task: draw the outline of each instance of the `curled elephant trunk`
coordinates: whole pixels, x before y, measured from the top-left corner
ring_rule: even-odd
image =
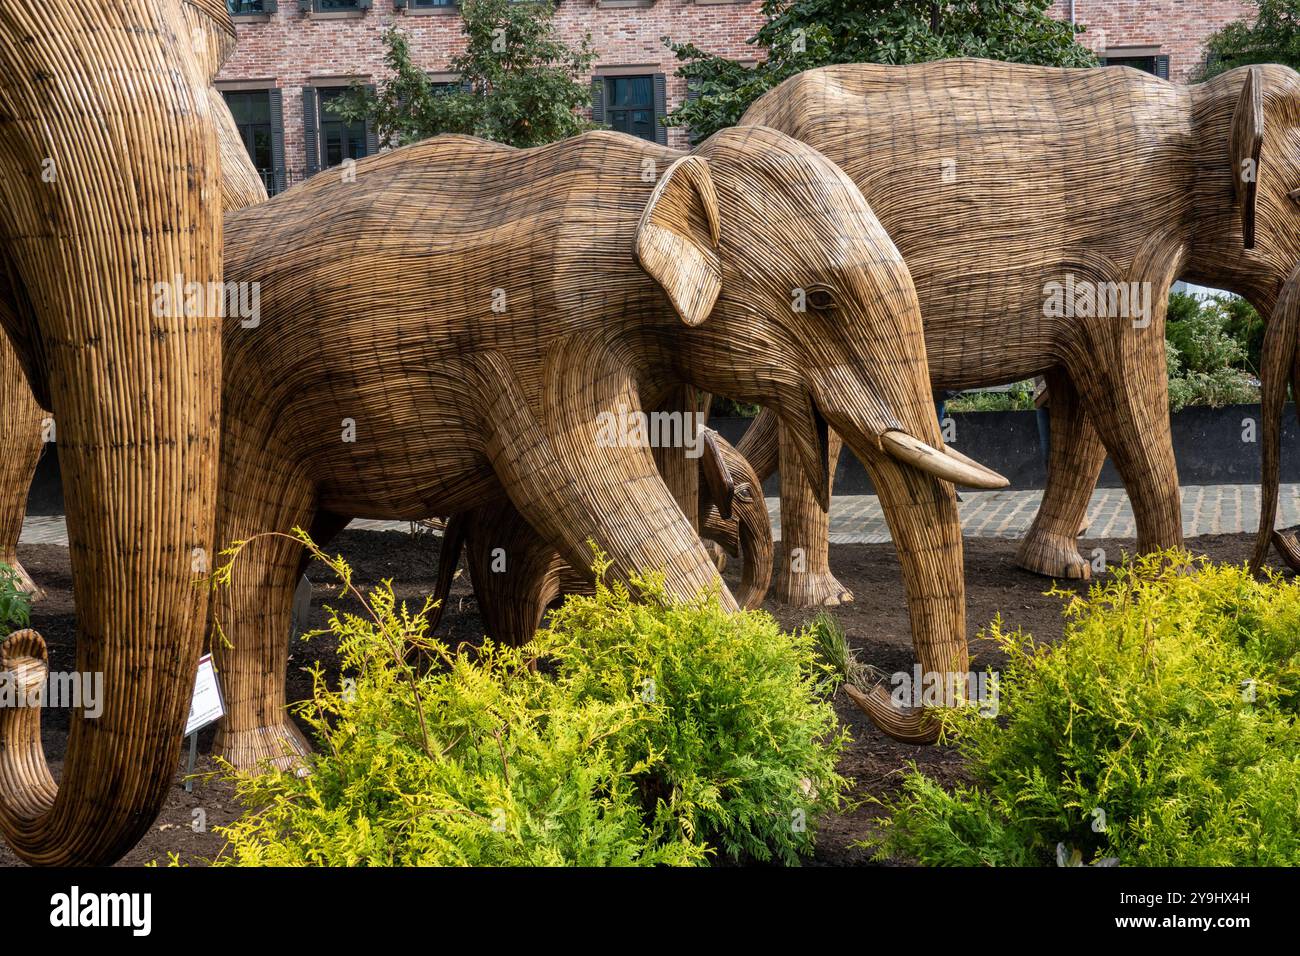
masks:
[[[1294,393],[1300,397],[1300,357],[1297,353],[1297,343],[1300,332],[1300,265],[1296,266],[1283,285],[1265,334],[1260,374],[1262,383],[1262,456],[1260,521],[1255,550],[1251,562],[1252,571],[1258,572],[1266,557],[1270,541],[1276,544],[1281,555],[1293,569],[1300,571],[1300,548],[1293,532],[1274,532],[1279,494],[1282,417],[1289,381]]]
[[[949,689],[968,672],[962,540],[953,485],[902,461],[866,450],[856,452],[868,471],[876,489],[898,553],[910,617],[914,648],[922,679]],[[898,701],[883,683],[865,691],[850,686],[847,691],[880,729],[897,740],[925,745],[937,741],[940,722],[910,697]]]
[[[72,712],[61,784],[56,788],[42,753],[37,708],[6,708],[0,715],[0,830],[21,857],[34,865],[99,865],[114,862],[150,828],[173,779],[207,614],[207,591],[201,584],[211,559],[219,436],[220,322],[212,313],[160,296],[160,287],[210,290],[222,278],[219,164],[207,93],[209,78],[197,59],[180,3],[149,0],[91,4],[5,4],[0,10],[0,109],[8,130],[0,140],[0,234],[21,237],[10,247],[14,275],[31,304],[28,335],[13,336],[32,347],[57,420],[77,618],[76,677],[102,689],[94,705]],[[26,630],[4,642],[0,665],[28,689],[40,684],[47,668],[44,642]]]
[[[742,577],[735,598],[741,608],[756,609],[761,605],[771,584],[774,550],[771,526],[760,478],[750,463],[737,448],[717,437],[713,444],[725,479],[709,480],[706,473],[705,485],[710,493],[700,496],[700,536],[718,542],[730,555],[742,557]],[[731,490],[725,510],[716,500],[718,496],[715,488],[724,480]]]

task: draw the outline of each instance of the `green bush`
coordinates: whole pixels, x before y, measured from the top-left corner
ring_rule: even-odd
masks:
[[[370,592],[364,616],[330,611],[329,629],[337,638],[346,676],[343,688],[330,689],[317,669],[312,698],[297,706],[318,740],[306,773],[233,774],[238,796],[251,812],[221,832],[229,840],[218,865],[692,865],[715,858],[796,860],[811,849],[816,815],[835,808],[847,783],[833,769],[846,738],[828,701],[829,672],[815,662],[810,636],[786,634],[764,613],[727,614],[713,599],[672,607],[657,580],[647,580],[637,601],[622,587],[600,585],[594,597],[571,597],[530,645],[518,650],[493,646],[449,648],[428,635],[424,616],[397,606],[389,583]],[[331,560],[347,591],[359,598],[345,563]],[[413,650],[432,665],[412,667]]]
[[[15,631],[30,626],[30,596],[21,588],[21,580],[16,570],[11,565],[0,563],[0,640]]]
[[[948,792],[913,768],[906,772],[902,792],[885,803],[890,814],[874,844],[879,855],[911,858],[930,865],[1051,865],[1058,862],[1164,866],[1300,865],[1300,584],[1273,576],[1260,582],[1241,567],[1217,566],[1176,553],[1146,557],[1116,570],[1111,581],[1066,604],[1066,638],[1054,647],[1038,646],[1022,632],[1004,633],[996,620],[989,630],[1010,657],[1000,683],[1000,719],[990,721],[967,709],[945,713],[945,733],[969,760],[970,783]]]
[[[963,392],[946,402],[946,412],[1022,411],[1034,409],[1034,381],[1028,380],[1014,384],[1010,389],[999,391],[974,390]]]
[[[1171,293],[1166,328],[1166,351],[1171,411],[1177,411],[1189,405],[1220,407],[1227,404],[1258,402],[1258,386],[1251,374],[1252,360],[1258,362],[1263,323],[1245,300],[1223,297],[1204,299],[1185,293]]]

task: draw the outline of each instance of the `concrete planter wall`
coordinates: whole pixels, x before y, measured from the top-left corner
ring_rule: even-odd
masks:
[[[1232,405],[1217,409],[1195,407],[1174,414],[1172,424],[1180,481],[1182,485],[1257,484],[1260,476],[1260,405]],[[1006,412],[954,413],[955,448],[1007,477],[1016,489],[1043,488],[1046,472],[1040,446],[1035,412]],[[35,515],[63,514],[61,478],[54,446],[48,445],[43,455],[29,495],[28,513]],[[1294,406],[1288,405],[1284,412],[1282,482],[1300,482],[1300,436]],[[870,482],[860,463],[847,451],[840,459],[835,490],[842,494],[872,494]],[[732,443],[738,441],[751,420],[736,418],[715,418],[710,424]],[[1100,486],[1119,487],[1123,485],[1109,460],[1102,470]],[[765,493],[772,497],[779,493],[778,479],[774,476],[765,484]]]
[[[1260,405],[1231,405],[1216,409],[1200,407],[1187,408],[1171,417],[1180,483],[1185,486],[1223,484],[1258,484],[1260,477]],[[1042,489],[1047,474],[1039,440],[1036,412],[999,412],[953,413],[955,433],[954,448],[1006,476],[1017,489]],[[1283,419],[1282,482],[1300,482],[1300,433],[1293,405],[1286,406]],[[836,476],[836,493],[847,494],[873,493],[865,471],[853,455],[842,454]],[[736,442],[748,426],[748,419],[718,418],[710,422],[728,441]],[[1119,477],[1109,459],[1103,469],[1099,484],[1104,487],[1122,487]],[[768,496],[779,493],[775,475],[764,487]]]

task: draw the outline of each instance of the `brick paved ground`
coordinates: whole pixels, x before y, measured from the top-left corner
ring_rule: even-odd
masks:
[[[1257,528],[1259,509],[1259,488],[1252,485],[1193,486],[1183,489],[1183,522],[1185,536],[1224,533],[1252,532]],[[1042,491],[967,492],[962,492],[960,511],[966,537],[1019,538],[1026,532],[1037,509]],[[833,543],[882,543],[890,540],[878,499],[874,496],[846,496],[833,498],[830,534]],[[1090,526],[1087,533],[1090,538],[1134,538],[1135,534],[1132,512],[1123,489],[1099,489],[1094,493],[1089,512]],[[63,518],[28,516],[20,539],[24,543],[68,544]],[[1300,484],[1281,485],[1279,526],[1285,527],[1300,524]],[[356,520],[350,527],[365,530],[410,530],[410,522]],[[775,534],[779,537],[779,499],[769,498],[767,502]]]

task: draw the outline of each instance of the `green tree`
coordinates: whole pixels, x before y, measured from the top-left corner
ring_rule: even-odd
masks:
[[[1205,79],[1239,66],[1258,63],[1278,63],[1300,69],[1300,0],[1249,0],[1257,9],[1257,14],[1228,24],[1209,38],[1206,45],[1208,57],[1200,78]]]
[[[669,123],[687,126],[699,138],[736,123],[754,99],[789,77],[810,68],[839,63],[867,62],[903,64],[955,57],[976,57],[1046,65],[1083,67],[1097,65],[1094,55],[1075,42],[1076,27],[1048,16],[1051,0],[765,0],[763,11],[769,20],[748,43],[754,46],[760,62],[754,67],[708,53],[693,44],[664,39],[682,64],[678,71],[700,95],[673,112]]]
[[[594,56],[587,36],[576,51],[560,41],[553,22],[555,6],[548,0],[525,4],[510,0],[464,0],[461,8],[467,49],[451,63],[461,82],[455,86],[438,86],[412,61],[406,36],[394,26],[385,33],[385,62],[392,75],[373,92],[355,83],[337,108],[346,118],[372,120],[382,144],[399,146],[442,133],[468,134],[519,147],[531,147],[575,135],[592,126],[579,111],[590,104],[591,92],[587,79]]]

